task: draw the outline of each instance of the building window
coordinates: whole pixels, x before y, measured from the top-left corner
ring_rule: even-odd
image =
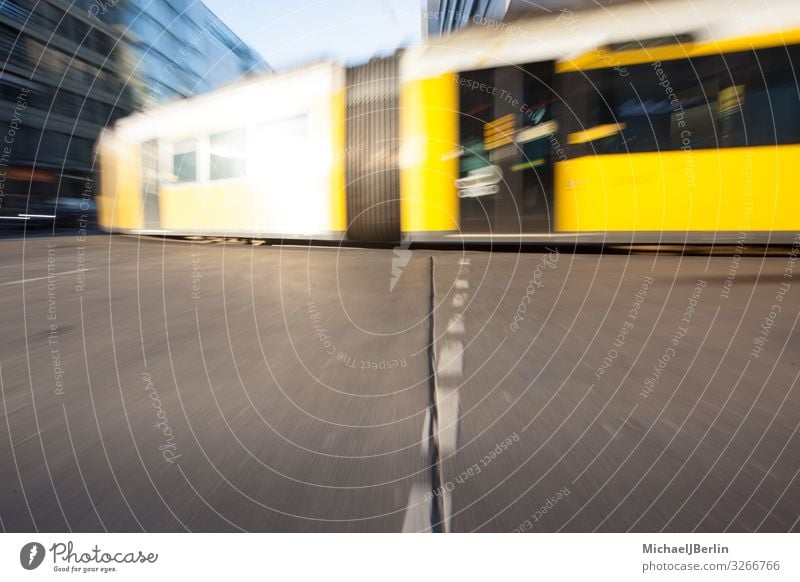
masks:
[[[210,135],[210,180],[217,180],[243,177],[245,173],[246,139],[246,132],[244,128],[236,130]]]
[[[197,178],[196,159],[196,143],[194,139],[175,143],[173,154],[173,173],[177,182],[182,183],[195,182]]]

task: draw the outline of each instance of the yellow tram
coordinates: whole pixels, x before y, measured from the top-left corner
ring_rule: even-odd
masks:
[[[459,241],[464,240],[524,240],[544,234],[613,235],[684,233],[688,240],[710,233],[787,233],[800,230],[800,216],[794,203],[800,165],[800,8],[794,0],[771,1],[768,10],[746,3],[725,5],[711,0],[668,0],[553,14],[490,27],[479,25],[355,68],[322,63],[253,80],[126,118],[104,133],[98,145],[101,180],[98,201],[100,225],[113,232],[318,239]]]

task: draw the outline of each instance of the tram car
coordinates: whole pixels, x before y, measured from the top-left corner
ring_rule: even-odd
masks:
[[[768,237],[800,231],[800,216],[795,199],[800,165],[800,9],[795,0],[771,0],[768,9],[755,3],[721,3],[714,0],[670,0],[555,13],[491,26],[475,26],[357,67],[320,63],[247,81],[221,90],[132,115],[105,131],[98,143],[100,175],[99,222],[108,232],[377,241],[523,240],[541,235],[650,236],[655,242],[668,233],[681,233],[688,240],[742,232]]]

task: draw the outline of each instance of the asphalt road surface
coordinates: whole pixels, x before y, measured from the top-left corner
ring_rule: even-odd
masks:
[[[771,257],[574,254],[565,249],[524,253],[324,248],[168,241],[71,233],[0,240],[0,525],[4,531],[648,531],[800,531],[799,357],[800,267],[795,251]]]

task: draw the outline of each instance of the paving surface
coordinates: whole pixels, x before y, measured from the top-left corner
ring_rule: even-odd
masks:
[[[571,254],[564,250],[523,253],[281,247],[178,242],[72,233],[0,240],[0,388],[0,524],[5,531],[724,531],[798,531],[800,514],[799,359],[800,265],[789,255],[771,257]]]

